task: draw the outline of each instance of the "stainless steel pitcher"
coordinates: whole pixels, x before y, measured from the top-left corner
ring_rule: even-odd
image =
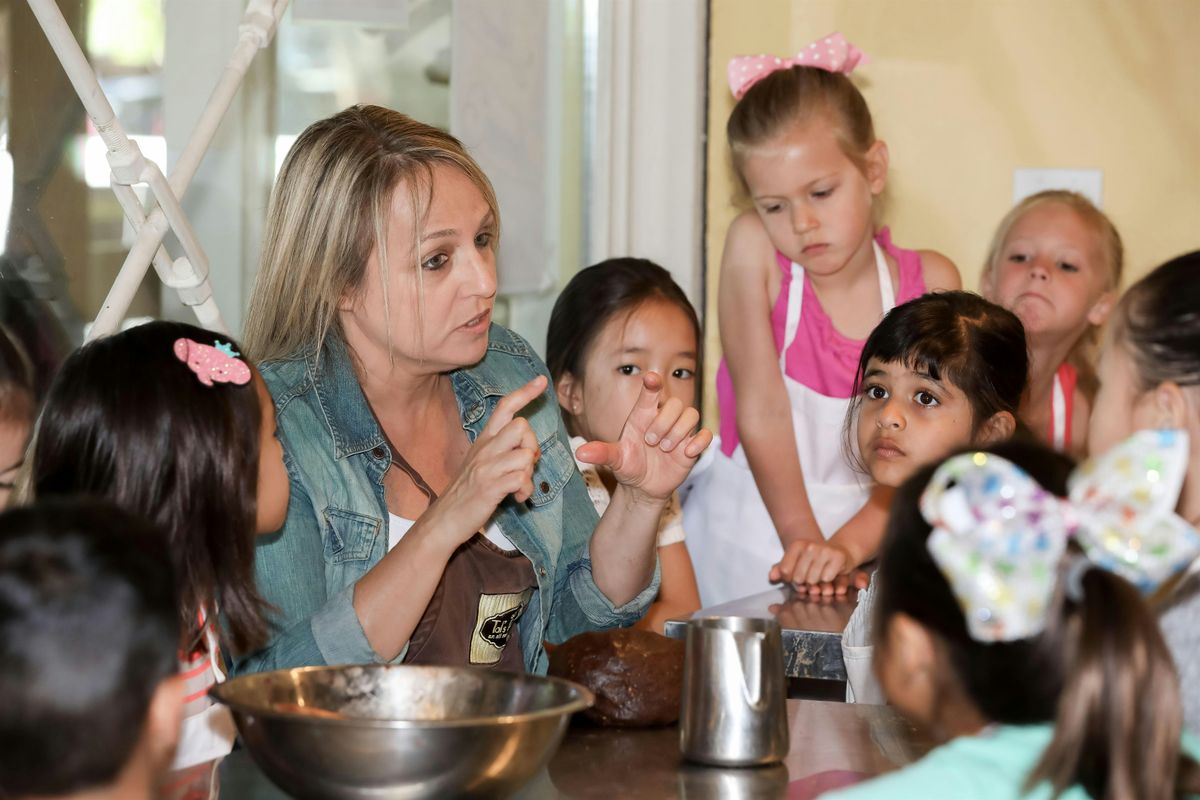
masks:
[[[747,766],[779,762],[787,755],[789,744],[781,631],[777,620],[739,617],[710,617],[690,620],[687,628],[682,705],[680,725],[682,752],[689,760],[723,766]]]

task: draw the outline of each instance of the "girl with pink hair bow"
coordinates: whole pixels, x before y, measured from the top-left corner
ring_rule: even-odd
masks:
[[[833,591],[833,581],[858,565],[861,541],[877,541],[885,523],[889,490],[872,488],[843,452],[841,430],[864,340],[888,309],[932,290],[960,288],[958,269],[939,252],[906,250],[893,245],[887,228],[876,228],[876,201],[886,186],[889,155],[886,144],[876,138],[866,101],[847,76],[866,56],[837,33],[805,47],[794,59],[759,56],[734,59],[729,66],[730,85],[737,101],[726,127],[739,190],[749,205],[731,224],[726,235],[719,292],[719,326],[725,356],[717,380],[720,409],[720,446],[709,469],[697,478],[684,510],[702,596],[706,606],[767,589],[769,569],[783,557],[786,547],[819,550],[804,561],[814,566],[796,582]]]

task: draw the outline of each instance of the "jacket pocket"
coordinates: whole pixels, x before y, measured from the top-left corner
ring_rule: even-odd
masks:
[[[382,525],[378,518],[328,506],[323,513],[323,524],[324,556],[327,563],[338,564],[369,559]]]
[[[550,437],[538,444],[542,452],[533,474],[533,493],[527,502],[531,507],[539,507],[550,503],[557,499],[563,488],[575,470],[575,463],[572,455],[555,431]]]

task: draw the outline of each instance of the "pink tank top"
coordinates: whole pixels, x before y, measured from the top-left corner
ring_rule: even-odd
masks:
[[[806,274],[799,326],[795,339],[787,345],[786,376],[827,397],[849,398],[865,340],[850,339],[838,332],[822,307]],[[926,289],[920,256],[916,251],[901,249],[892,243],[887,227],[878,230],[875,240],[898,264],[898,284],[895,301],[897,305],[925,294]],[[719,429],[722,453],[731,456],[739,442],[736,426],[736,401],[732,380],[724,358],[719,367],[716,384],[719,407]],[[776,252],[776,262],[783,274],[780,290],[771,312],[771,321],[776,350],[782,348],[791,280],[791,263],[782,253]]]

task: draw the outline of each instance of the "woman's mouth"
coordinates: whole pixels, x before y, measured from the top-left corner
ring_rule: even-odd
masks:
[[[470,333],[479,333],[487,330],[490,323],[490,319],[491,309],[489,308],[479,314],[460,326],[460,329]]]

